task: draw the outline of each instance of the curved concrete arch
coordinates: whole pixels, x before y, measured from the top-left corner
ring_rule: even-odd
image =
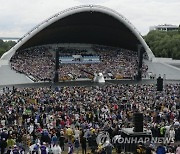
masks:
[[[102,6],[94,5],[87,5],[83,6],[80,6],[71,8],[58,13],[49,18],[41,23],[35,27],[29,32],[24,35],[13,48],[12,48],[1,57],[1,59],[9,61],[13,54],[26,43],[33,37],[46,28],[56,22],[62,19],[78,13],[85,12],[99,12],[107,15],[112,17],[125,25],[132,33],[137,39],[143,47],[147,53],[149,60],[153,60],[151,59],[155,57],[154,56],[151,50],[146,43],[140,34],[134,26],[123,16],[117,12],[113,10]]]

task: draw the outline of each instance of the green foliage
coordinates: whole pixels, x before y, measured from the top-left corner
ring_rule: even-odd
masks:
[[[13,41],[9,41],[5,42],[4,41],[0,39],[0,57],[7,51],[17,43]]]
[[[167,32],[159,31],[150,31],[144,38],[147,44],[148,44],[155,56],[159,57],[163,57],[176,59],[180,59],[180,31],[171,31]]]

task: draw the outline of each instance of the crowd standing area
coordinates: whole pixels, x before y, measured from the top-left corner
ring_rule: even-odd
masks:
[[[136,77],[138,68],[138,58],[136,52],[123,49],[115,48],[111,47],[97,46],[97,45],[92,47],[92,53],[86,50],[82,49],[76,49],[70,48],[72,49],[64,48],[65,49],[60,48],[59,54],[64,57],[72,55],[82,55],[87,56],[91,55],[100,57],[100,63],[93,62],[88,64],[83,62],[73,63],[70,62],[65,64],[60,62],[59,73],[59,78],[61,81],[74,80],[81,78],[86,78],[93,79],[93,74],[98,73],[103,73],[105,79],[109,78],[114,79],[133,79]],[[17,51],[11,59],[11,68],[21,73],[25,74],[35,81],[52,81],[54,76],[55,64],[55,59],[52,54],[54,49],[51,47],[44,47],[40,46],[42,47],[37,47],[26,49],[22,51]],[[143,77],[145,77],[148,67],[143,63],[142,72]],[[85,72],[81,70],[87,70]]]
[[[0,96],[0,144],[1,154],[5,153],[16,154],[28,153],[41,154],[74,154],[79,153],[86,154],[90,153],[95,154],[103,154],[120,153],[124,151],[119,144],[108,143],[104,146],[100,144],[97,144],[96,139],[100,131],[108,132],[111,140],[116,135],[120,135],[122,128],[133,128],[133,114],[138,111],[144,114],[144,128],[145,128],[151,131],[154,137],[170,137],[174,142],[166,144],[157,145],[152,143],[145,145],[138,145],[134,153],[141,154],[149,154],[180,153],[180,145],[178,145],[180,138],[180,107],[179,88],[180,84],[166,84],[163,91],[156,91],[156,85],[152,84],[112,84],[114,85],[92,86],[57,87],[23,88],[12,88],[4,87]]]

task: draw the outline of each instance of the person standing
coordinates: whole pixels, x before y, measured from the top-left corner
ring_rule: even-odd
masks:
[[[56,144],[55,144],[51,146],[52,152],[54,154],[61,154],[62,152],[61,148],[58,144],[57,142]]]
[[[9,136],[7,140],[7,146],[9,147],[13,147],[15,144],[15,140],[11,137],[13,136]]]
[[[51,143],[55,145],[57,143],[58,139],[56,135],[56,133],[54,133],[51,139]]]
[[[171,128],[169,132],[169,136],[172,142],[173,141],[175,140],[175,132],[174,128]]]
[[[2,138],[1,142],[0,140],[0,144],[1,154],[4,154],[5,150],[7,146],[7,142],[6,142],[5,138]]]
[[[76,150],[77,154],[79,153],[79,147],[80,145],[79,138],[76,138],[74,142],[74,146]]]
[[[165,154],[166,152],[165,147],[162,145],[161,145],[157,147],[156,153],[159,154]]]
[[[178,145],[178,147],[176,149],[176,154],[180,154],[180,145]]]
[[[19,151],[18,147],[16,145],[15,144],[14,147],[11,152],[10,154],[20,154]]]
[[[63,151],[64,151],[64,147],[65,141],[64,132],[62,130],[60,133],[59,143],[60,141],[60,146],[62,150]]]
[[[154,150],[153,147],[153,145],[151,143],[146,149],[146,154],[152,154]]]
[[[78,138],[79,140],[80,136],[80,131],[78,127],[76,127],[76,129],[74,131],[74,138],[77,139]]]
[[[41,144],[37,143],[35,144],[34,144],[29,147],[31,153],[34,154],[39,154],[40,152],[40,145]]]
[[[48,154],[48,147],[47,149],[46,144],[47,143],[43,142],[43,146],[42,144],[40,147],[41,154]]]
[[[138,144],[136,150],[136,152],[134,153],[139,154],[146,154],[146,151],[142,145],[143,144]],[[158,154],[160,154],[159,152]],[[163,154],[163,153],[162,152],[162,154]]]
[[[72,144],[70,143],[69,142],[68,149],[68,154],[73,154],[74,149]]]
[[[82,154],[86,154],[87,144],[86,139],[83,135],[80,140],[82,149]]]
[[[105,148],[106,154],[112,154],[113,146],[109,141],[106,141],[106,145]]]
[[[71,126],[67,126],[66,133],[68,140],[68,142],[72,142],[72,140],[73,130],[69,127]]]

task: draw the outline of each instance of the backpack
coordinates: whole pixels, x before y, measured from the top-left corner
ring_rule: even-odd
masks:
[[[36,144],[33,149],[34,152],[37,152],[39,148],[40,147]]]
[[[14,149],[12,150],[13,154],[19,154],[19,153],[18,149]]]
[[[67,154],[73,154],[73,146],[71,144],[70,148],[70,152]]]
[[[48,149],[48,154],[53,154],[52,148],[51,144],[50,147]]]
[[[53,152],[51,148],[48,148],[48,154],[53,154]]]
[[[46,150],[46,146],[42,146],[40,147],[41,151],[41,154],[47,154]]]
[[[76,148],[79,148],[79,140],[77,138],[75,141],[75,143],[74,143]]]

